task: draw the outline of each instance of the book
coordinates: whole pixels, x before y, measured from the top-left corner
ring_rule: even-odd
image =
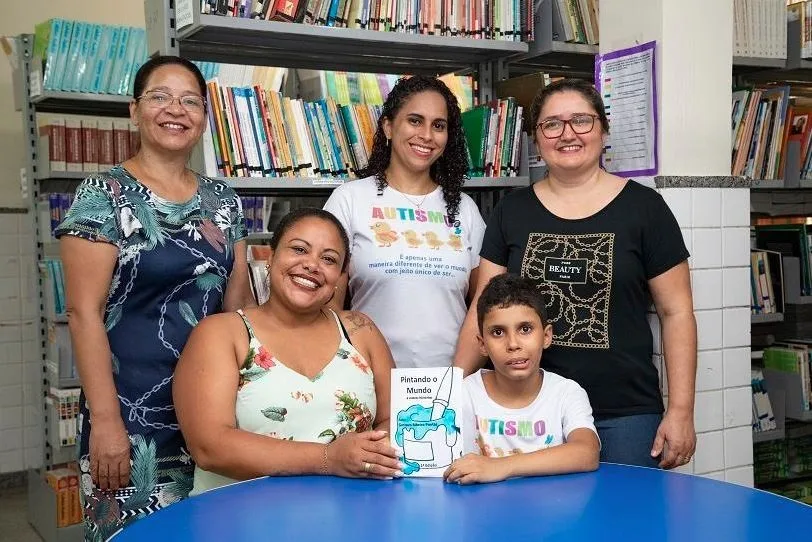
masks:
[[[462,387],[463,373],[461,368],[440,367],[436,368],[413,368],[393,369],[391,375],[390,437],[393,445],[398,451],[399,457],[404,466],[403,470],[404,476],[423,477],[440,477],[452,462],[463,455],[462,416]]]

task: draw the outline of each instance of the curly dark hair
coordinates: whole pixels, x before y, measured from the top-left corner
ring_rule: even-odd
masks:
[[[565,78],[554,82],[540,90],[534,98],[530,111],[530,117],[532,124],[532,128],[534,135],[536,132],[536,126],[539,121],[539,117],[544,106],[549,97],[557,93],[570,91],[579,93],[592,107],[595,110],[604,133],[609,135],[609,122],[601,96],[591,82],[579,79]]]
[[[541,292],[530,279],[524,278],[517,275],[507,273],[498,275],[492,278],[484,289],[477,302],[477,317],[479,330],[482,334],[485,315],[493,308],[506,308],[517,305],[531,307],[539,316],[542,326],[547,326],[548,320],[544,298]]]
[[[345,250],[345,255],[342,264],[342,273],[346,270],[350,257],[350,244],[347,232],[341,222],[331,213],[322,209],[313,207],[300,207],[288,213],[280,220],[273,233],[269,243],[272,249],[276,251],[281,240],[288,230],[300,221],[307,218],[318,218],[333,225],[338,232]]]
[[[441,187],[449,220],[452,224],[457,216],[461,199],[461,193],[468,171],[468,157],[465,136],[463,131],[460,108],[456,98],[445,83],[434,77],[418,75],[399,79],[389,94],[383,106],[374,137],[372,150],[367,167],[360,172],[361,177],[376,176],[379,196],[387,186],[386,171],[390,163],[390,149],[383,129],[384,119],[393,120],[406,101],[416,93],[434,91],[441,95],[446,103],[448,140],[443,153],[430,169],[430,177]]]

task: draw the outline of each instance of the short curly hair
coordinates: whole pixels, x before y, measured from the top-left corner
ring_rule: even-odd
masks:
[[[449,220],[452,224],[458,215],[462,189],[468,172],[468,159],[467,146],[462,125],[461,111],[457,99],[445,83],[434,77],[418,75],[400,79],[390,92],[383,106],[373,141],[372,151],[366,168],[359,172],[362,177],[376,176],[379,194],[387,187],[386,170],[390,163],[391,151],[383,127],[385,119],[392,121],[409,98],[418,93],[429,91],[437,92],[443,97],[447,108],[447,123],[448,141],[442,154],[431,167],[430,172],[431,178],[441,187]]]
[[[498,275],[492,278],[484,289],[477,302],[477,318],[480,334],[482,333],[484,318],[489,311],[495,308],[507,308],[518,305],[532,308],[539,316],[542,326],[547,326],[549,322],[546,310],[544,297],[532,280],[508,273]]]

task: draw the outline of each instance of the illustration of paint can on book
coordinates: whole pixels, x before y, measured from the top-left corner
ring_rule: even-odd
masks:
[[[391,391],[391,431],[392,445],[399,450],[406,476],[440,477],[452,461],[462,456],[463,440],[461,433],[462,419],[462,369],[449,367],[431,368],[393,369]]]

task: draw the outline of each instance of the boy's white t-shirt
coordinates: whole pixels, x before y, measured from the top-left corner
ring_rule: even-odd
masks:
[[[512,409],[501,406],[491,399],[485,388],[482,377],[483,372],[492,372],[483,369],[465,378],[463,384],[465,399],[463,425],[464,453],[475,453],[492,457],[501,457],[515,454],[532,452],[562,444],[573,430],[580,428],[591,429],[597,436],[590,404],[586,392],[574,381],[544,370],[542,386],[534,401],[524,408]]]
[[[375,177],[370,177],[346,183],[333,191],[324,208],[338,218],[347,231],[350,241],[349,290],[352,300],[352,308],[368,315],[380,329],[390,348],[397,368],[450,366],[465,313],[470,271],[479,266],[479,253],[485,226],[476,204],[468,195],[462,193],[456,224],[448,224],[445,201],[440,187],[425,196],[407,195],[387,186],[379,197]]]

